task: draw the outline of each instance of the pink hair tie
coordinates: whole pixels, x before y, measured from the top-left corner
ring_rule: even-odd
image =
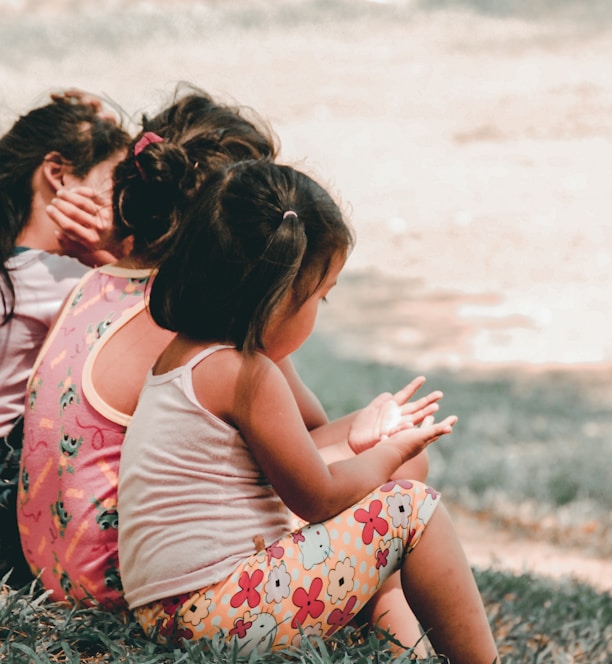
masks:
[[[147,130],[136,143],[133,150],[136,165],[143,181],[146,181],[146,175],[137,158],[146,147],[151,144],[163,142],[165,140],[155,133]]]

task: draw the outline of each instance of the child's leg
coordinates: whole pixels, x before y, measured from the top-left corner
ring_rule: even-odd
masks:
[[[432,516],[419,544],[404,561],[402,572],[402,582],[406,596],[425,630],[430,629],[429,638],[437,653],[447,655],[453,664],[492,664],[498,656],[481,598],[469,565],[444,505],[440,505]]]
[[[411,648],[418,644],[414,651],[419,659],[425,659],[428,654],[426,644],[426,638],[422,639],[420,626],[403,593],[399,571],[397,572],[380,588],[364,609],[364,613],[370,623],[378,625],[383,629],[394,635],[397,640],[404,645]],[[391,479],[399,479],[408,477],[422,482],[426,482],[429,469],[429,458],[425,449],[420,454],[406,462],[392,474]]]
[[[400,572],[395,572],[382,586],[364,608],[363,612],[370,624],[377,626],[393,635],[402,645],[413,649],[415,655],[420,659],[425,659],[428,655],[426,640],[422,638],[420,626],[405,597],[401,583]]]
[[[184,638],[191,640],[214,636],[219,630],[235,639],[242,655],[255,648],[259,651],[301,645],[302,632],[326,638],[350,622],[391,576],[400,569],[406,553],[417,546],[429,520],[439,502],[439,494],[419,482],[399,480],[389,482],[337,516],[323,523],[306,525],[244,560],[227,579],[213,586],[146,605],[135,610],[136,617],[146,632],[153,634],[158,625],[161,640]]]
[[[407,602],[402,589],[399,570],[383,584],[360,613],[370,625],[377,625],[391,634],[403,645],[414,649],[414,653],[421,659],[425,659],[428,655],[426,644],[426,636],[423,640],[419,623]],[[405,463],[392,474],[391,479],[398,479],[409,478],[425,483],[428,475],[429,463],[427,452],[423,451]]]
[[[376,624],[390,633],[403,645],[411,648],[418,644],[414,651],[419,659],[425,659],[428,654],[426,644],[426,639],[422,639],[420,626],[403,593],[399,571],[392,576],[374,596],[364,610],[371,624]],[[408,477],[422,482],[426,482],[429,469],[429,460],[426,450],[405,463],[392,474],[391,479],[399,479]]]

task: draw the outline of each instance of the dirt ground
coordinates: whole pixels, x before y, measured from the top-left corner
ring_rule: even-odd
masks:
[[[588,584],[601,591],[612,592],[612,561],[607,557],[592,555],[585,555],[583,549],[562,547],[539,539],[528,538],[522,533],[495,527],[491,523],[455,506],[450,505],[450,511],[467,556],[472,566],[484,569],[490,568],[509,571],[519,574],[526,573],[576,581]]]
[[[414,369],[522,366],[526,371],[556,365],[599,373],[612,362],[608,307],[611,298],[612,232],[612,78],[612,14],[599,2],[597,15],[571,11],[581,3],[561,2],[557,13],[483,13],[477,0],[447,2],[448,10],[435,10],[415,1],[310,3],[306,0],[235,2],[114,2],[0,0],[0,125],[7,126],[22,111],[44,100],[49,91],[72,85],[107,95],[134,117],[166,100],[177,80],[188,80],[217,95],[249,105],[270,122],[282,143],[282,159],[310,171],[337,194],[353,220],[358,243],[346,266],[347,273],[389,282],[391,291],[379,295],[393,302],[387,313],[353,305],[360,295],[342,291],[320,318],[320,332],[341,337],[344,350],[404,364]],[[556,574],[571,574],[612,590],[612,562],[583,558],[540,542],[518,541],[467,514],[457,513],[457,524],[472,562]]]

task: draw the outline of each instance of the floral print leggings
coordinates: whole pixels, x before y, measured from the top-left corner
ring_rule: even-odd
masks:
[[[335,517],[322,523],[304,525],[280,540],[244,560],[226,580],[193,592],[153,602],[135,609],[134,614],[146,633],[162,642],[211,638],[221,630],[228,638],[237,640],[240,654],[245,655],[254,650],[264,652],[273,648],[299,647],[303,636],[316,635],[325,638],[349,623],[392,573],[399,569],[405,556],[416,546],[439,501],[439,493],[417,481],[395,480],[387,483]]]

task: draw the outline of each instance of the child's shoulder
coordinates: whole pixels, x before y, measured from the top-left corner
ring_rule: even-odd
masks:
[[[197,363],[203,367],[207,367],[215,371],[222,370],[228,374],[237,377],[254,373],[273,371],[277,370],[275,363],[262,353],[258,352],[250,353],[245,353],[229,345],[214,344],[202,347],[194,356],[200,358]]]
[[[191,372],[191,384],[196,398],[203,407],[221,419],[239,428],[239,424],[252,409],[252,405],[262,394],[275,395],[284,380],[280,371],[273,361],[259,353],[245,354],[231,347],[215,348],[213,352],[206,354],[209,347],[194,355],[199,358]]]
[[[215,345],[204,347],[193,355],[191,360],[192,378],[195,386],[201,382],[209,386],[212,380],[219,391],[225,389],[231,391],[257,388],[258,389],[285,381],[284,377],[276,363],[261,352],[245,353],[228,346]]]
[[[210,343],[193,340],[178,334],[162,353],[157,361],[155,373],[163,373],[181,366],[187,366],[196,374],[213,374],[225,380],[232,379],[238,379],[242,377],[277,370],[276,364],[262,353],[246,353],[236,349],[233,345],[217,342]]]

